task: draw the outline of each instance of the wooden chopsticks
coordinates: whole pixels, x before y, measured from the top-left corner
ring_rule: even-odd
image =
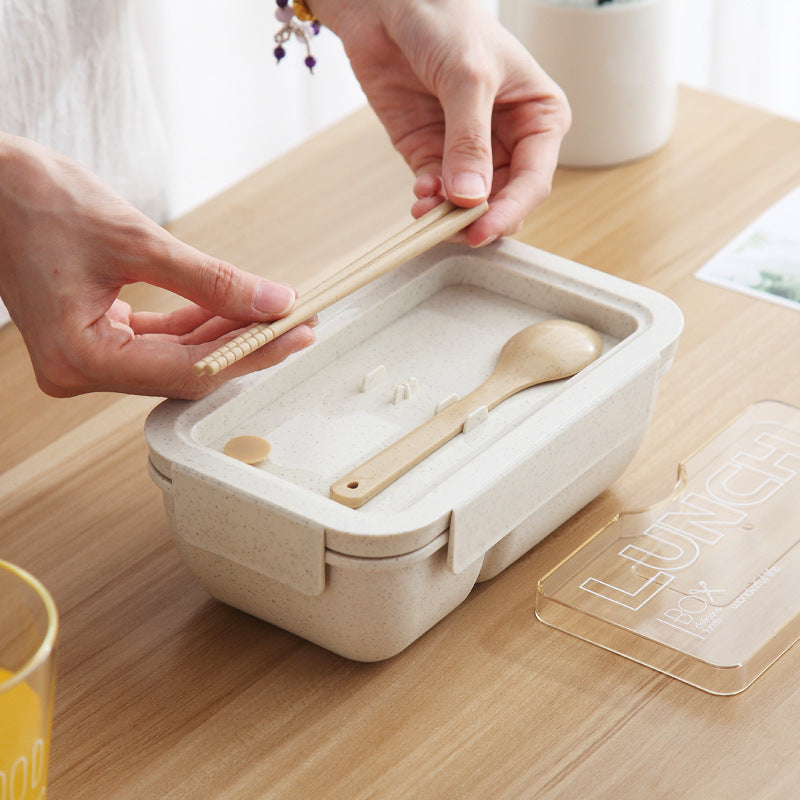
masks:
[[[293,309],[287,316],[270,323],[258,323],[193,365],[194,373],[214,375],[285,332],[309,319],[319,312],[397,266],[449,238],[484,214],[488,207],[487,202],[472,208],[461,208],[445,201],[341,270],[297,300]]]

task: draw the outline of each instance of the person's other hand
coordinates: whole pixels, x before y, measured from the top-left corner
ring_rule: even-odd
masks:
[[[414,215],[418,217],[446,197],[459,206],[472,206],[490,198],[490,210],[466,230],[466,241],[476,247],[518,230],[525,217],[548,196],[561,142],[571,122],[567,98],[516,39],[475,0],[311,0],[311,10],[341,38],[355,74],[392,141],[416,175]]]
[[[39,386],[51,396],[64,397],[97,390],[196,399],[231,377],[272,365],[313,342],[314,334],[308,325],[300,325],[215,376],[196,376],[191,366],[253,322],[276,319],[289,311],[297,295],[291,287],[271,282],[202,253],[174,237],[126,202],[86,169],[28,140],[0,134],[0,294],[25,340]],[[140,280],[180,294],[192,302],[171,313],[135,312],[117,296],[123,286]]]

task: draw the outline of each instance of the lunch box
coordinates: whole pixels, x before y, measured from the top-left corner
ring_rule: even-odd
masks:
[[[642,441],[652,414],[659,379],[672,362],[683,322],[678,306],[657,292],[509,239],[475,250],[459,244],[441,244],[357,290],[320,314],[315,344],[269,369],[231,380],[200,401],[165,401],[151,412],[145,426],[151,476],[161,491],[178,550],[201,585],[214,597],[353,660],[372,661],[388,658],[403,650],[465,599],[477,581],[492,579],[610,485],[626,468]],[[490,410],[477,408],[457,435],[357,509],[331,499],[330,488],[337,480],[485,380],[494,367],[503,344],[519,329],[555,317],[589,325],[602,336],[603,355],[574,376],[524,389]],[[261,437],[272,446],[267,460],[247,465],[223,453],[227,441],[242,434]]]

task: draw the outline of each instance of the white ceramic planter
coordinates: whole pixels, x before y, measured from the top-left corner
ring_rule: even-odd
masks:
[[[546,71],[566,92],[572,110],[573,124],[562,144],[559,163],[565,166],[600,167],[622,163],[651,154],[667,143],[674,129],[677,91],[676,14],[674,0],[619,0],[598,6],[590,3],[570,3],[565,0],[500,0],[499,20],[523,43]]]

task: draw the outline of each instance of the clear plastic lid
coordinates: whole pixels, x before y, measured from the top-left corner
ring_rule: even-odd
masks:
[[[680,466],[677,486],[669,500],[643,511],[621,513],[539,582],[535,612],[541,621],[714,694],[734,694],[745,689],[800,637],[800,410],[774,400],[758,402]]]

